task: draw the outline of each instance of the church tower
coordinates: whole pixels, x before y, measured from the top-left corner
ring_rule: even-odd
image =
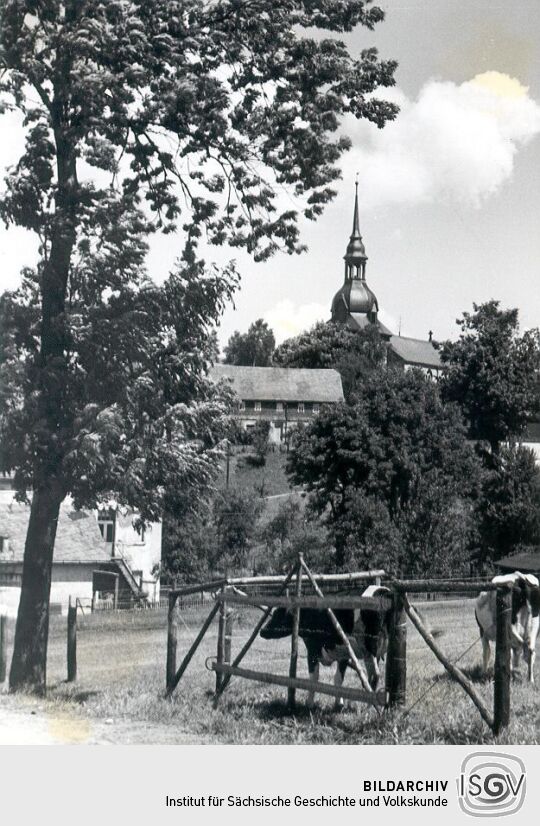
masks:
[[[332,321],[347,324],[356,328],[362,328],[369,324],[377,324],[377,317],[379,308],[377,298],[366,282],[366,268],[367,258],[359,227],[358,186],[358,180],[356,185],[352,233],[344,256],[345,266],[345,276],[344,283],[333,299],[331,310]]]

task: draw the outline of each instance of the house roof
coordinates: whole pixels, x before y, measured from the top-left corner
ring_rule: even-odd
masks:
[[[440,369],[442,365],[438,351],[430,341],[416,339],[392,335],[390,339],[390,347],[395,354],[406,363],[426,367]]]
[[[94,514],[86,511],[75,511],[69,503],[64,503],[61,508],[55,544],[54,561],[58,563],[90,563],[110,561],[110,550],[103,540]],[[0,554],[0,562],[22,562],[30,510],[29,506],[14,501],[11,494],[10,498],[4,495],[0,501],[0,536],[8,538],[7,550]]]
[[[242,400],[275,401],[306,401],[318,403],[329,403],[342,401],[344,397],[340,374],[335,369],[316,369],[264,367],[249,367],[219,364],[213,366],[210,371],[210,376],[214,381],[227,380],[231,382],[234,391]]]
[[[540,570],[540,552],[529,552],[508,556],[497,560],[495,564],[500,568],[507,570],[538,573]]]

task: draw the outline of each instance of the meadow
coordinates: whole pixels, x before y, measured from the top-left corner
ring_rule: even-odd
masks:
[[[94,727],[110,726],[109,742],[115,742],[115,731],[121,731],[117,742],[259,744],[535,744],[539,743],[538,687],[526,683],[524,664],[512,685],[512,715],[510,727],[496,739],[479,717],[469,698],[450,678],[411,626],[408,633],[407,700],[405,707],[382,713],[362,704],[348,704],[340,714],[333,710],[333,699],[319,694],[312,712],[305,707],[306,692],[298,691],[296,712],[287,710],[286,689],[233,678],[217,708],[212,707],[216,675],[207,669],[216,652],[217,624],[212,625],[172,698],[165,699],[166,611],[104,612],[78,617],[78,680],[73,684],[66,683],[66,618],[52,617],[50,632],[47,699],[5,696],[0,700],[12,709],[37,710],[53,719],[73,722],[74,729],[91,732]],[[431,627],[441,632],[438,642],[448,656],[462,667],[491,706],[493,694],[492,676],[480,673],[481,648],[471,600],[447,600],[419,604]],[[266,641],[258,638],[243,662],[244,667],[284,674],[288,671],[290,640]],[[182,612],[178,638],[178,663],[189,646],[209,608]],[[237,613],[234,630],[233,656],[248,636],[258,616],[256,609]],[[308,676],[305,651],[302,645],[298,676]],[[332,682],[333,670],[321,669],[321,681]],[[349,670],[345,684],[353,686],[356,676]]]

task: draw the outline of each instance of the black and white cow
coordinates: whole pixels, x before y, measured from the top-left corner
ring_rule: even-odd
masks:
[[[375,692],[379,688],[380,680],[387,648],[390,612],[384,613],[368,609],[356,611],[349,609],[335,609],[334,614],[348,638],[362,668],[368,669],[363,674]],[[302,608],[300,611],[299,634],[307,648],[308,668],[311,680],[317,682],[319,678],[319,666],[337,666],[333,685],[341,687],[349,661],[349,655],[342,639],[333,626],[327,611],[323,609]],[[259,635],[265,639],[276,639],[286,637],[292,634],[293,620],[293,611],[283,607],[275,608]],[[389,590],[383,586],[369,586],[362,594],[366,596],[388,595]],[[314,704],[314,692],[308,692],[308,708]],[[335,707],[339,709],[343,706],[343,698],[336,698]]]
[[[519,667],[519,655],[521,650],[528,667],[528,681],[534,684],[534,672],[535,650],[540,618],[540,586],[537,577],[516,571],[510,574],[493,577],[493,583],[512,584],[512,595],[511,672]],[[483,650],[483,671],[487,672],[491,654],[490,642],[496,640],[496,591],[481,592],[475,603],[475,615],[479,627]]]

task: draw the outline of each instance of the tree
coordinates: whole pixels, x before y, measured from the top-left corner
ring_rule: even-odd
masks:
[[[273,362],[276,366],[296,368],[334,368],[339,372],[342,378],[344,394],[347,399],[351,398],[360,383],[375,370],[381,367],[385,358],[385,346],[375,325],[361,330],[355,331],[344,325],[334,322],[320,322],[308,331],[285,341],[274,351]]]
[[[428,568],[433,555],[432,538],[437,534],[442,542],[448,542],[443,525],[449,526],[451,513],[459,513],[464,498],[475,493],[478,482],[479,466],[473,448],[468,442],[460,414],[455,406],[442,404],[436,386],[417,371],[406,372],[389,371],[373,374],[364,384],[364,392],[354,403],[326,407],[297,437],[288,464],[288,473],[293,483],[304,486],[310,495],[310,506],[330,528],[336,547],[336,565],[343,568],[353,544],[366,545],[366,530],[371,522],[379,530],[386,525],[388,537],[393,533],[392,546],[396,547],[396,532],[400,543],[406,543],[402,558],[396,558],[395,568],[402,572]]]
[[[241,366],[269,366],[275,346],[275,340],[273,332],[264,320],[258,319],[250,325],[247,333],[241,334],[236,330],[230,338],[225,348],[225,363]]]
[[[245,490],[229,488],[219,492],[216,496],[213,506],[213,520],[217,534],[216,550],[213,556],[213,568],[224,573],[231,569],[242,569],[246,567],[248,560],[248,554],[257,532],[257,522],[264,508],[264,501],[252,494],[247,496]]]
[[[519,335],[518,309],[501,310],[498,302],[493,300],[480,305],[473,304],[474,313],[465,313],[457,322],[462,331],[457,342],[446,342],[441,349],[441,358],[445,368],[441,380],[441,390],[444,398],[458,403],[462,409],[469,426],[469,434],[472,439],[487,442],[492,454],[498,453],[502,443],[518,437],[528,420],[540,411],[539,379],[540,375],[540,334],[536,328]]]
[[[265,564],[264,571],[259,569],[261,573],[288,573],[297,560],[299,552],[303,554],[307,562],[317,571],[324,572],[331,569],[333,564],[333,557],[329,548],[330,544],[328,532],[320,522],[311,515],[307,520],[303,503],[297,498],[290,497],[280,504],[277,513],[264,526],[261,532],[261,536],[266,545]]]
[[[520,445],[503,445],[494,459],[494,466],[489,468],[485,476],[481,497],[476,508],[480,555],[482,561],[493,561],[527,547],[536,546],[540,543],[540,475],[533,451]]]
[[[266,457],[269,448],[270,422],[265,420],[259,420],[254,426],[250,434],[251,443],[253,450],[253,454],[247,454],[246,459],[252,459],[251,464],[261,467],[265,465],[266,461]]]
[[[232,271],[212,275],[202,288],[205,268],[195,259],[202,232],[210,244],[245,247],[259,261],[281,248],[293,253],[301,251],[296,211],[279,207],[278,194],[288,186],[310,220],[318,217],[334,192],[330,184],[340,175],[335,162],[351,143],[337,132],[341,115],[349,112],[383,126],[397,108],[371,95],[378,87],[392,85],[395,63],[379,61],[373,49],[354,59],[340,40],[305,36],[312,27],[346,33],[359,24],[372,28],[384,15],[366,0],[301,2],[169,0],[1,0],[0,32],[2,110],[17,109],[22,115],[26,138],[18,163],[9,171],[0,210],[4,222],[35,232],[40,238],[40,260],[35,272],[27,273],[21,290],[5,299],[9,339],[2,344],[8,401],[2,417],[3,469],[14,469],[20,497],[32,490],[20,603],[9,687],[44,690],[48,624],[48,605],[56,522],[61,502],[71,492],[78,503],[92,504],[107,489],[141,510],[143,518],[156,518],[164,503],[165,480],[174,482],[181,466],[185,485],[197,487],[211,475],[208,463],[198,461],[199,451],[212,443],[215,413],[203,405],[211,396],[204,379],[207,350],[200,339],[216,319],[231,290]],[[145,238],[156,231],[180,233],[183,246],[183,265],[161,289],[144,278]]]

